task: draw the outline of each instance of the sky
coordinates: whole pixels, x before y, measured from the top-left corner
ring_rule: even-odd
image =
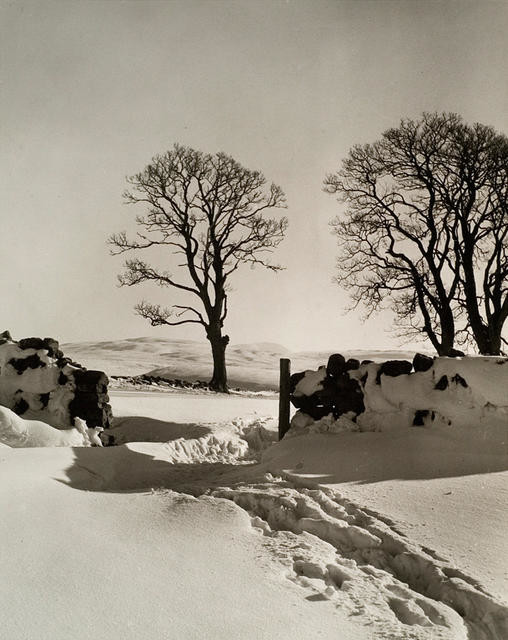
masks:
[[[416,118],[424,111],[458,111],[469,122],[482,122],[508,134],[507,32],[508,2],[391,1],[255,0],[92,1],[0,1],[0,115],[1,151],[0,245],[1,331],[8,328],[14,337],[51,336],[63,342],[118,339],[141,336],[205,339],[201,326],[154,328],[133,313],[134,304],[143,299],[170,305],[184,300],[170,290],[118,287],[116,277],[122,270],[122,257],[111,257],[105,239],[114,232],[134,229],[134,215],[143,213],[122,201],[127,177],[143,169],[155,154],[162,153],[177,143],[212,153],[223,151],[282,187],[287,195],[289,230],[273,259],[287,268],[281,274],[248,266],[234,274],[225,329],[233,343],[276,342],[293,350],[401,347],[393,332],[395,321],[389,309],[362,324],[359,312],[345,313],[349,296],[333,282],[338,250],[328,222],[341,210],[335,199],[321,190],[325,175],[336,170],[353,144],[371,142],[404,117]]]

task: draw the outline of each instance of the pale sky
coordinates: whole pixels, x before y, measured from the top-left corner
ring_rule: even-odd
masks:
[[[181,302],[170,290],[117,287],[116,274],[121,271],[122,257],[111,258],[105,239],[112,233],[131,228],[136,209],[122,203],[125,177],[143,169],[153,155],[164,152],[176,142],[212,153],[222,150],[284,188],[288,202],[289,232],[273,259],[287,267],[281,274],[247,267],[236,273],[225,328],[233,343],[268,341],[280,343],[294,350],[397,347],[401,343],[388,332],[394,321],[389,311],[361,325],[358,313],[343,315],[348,295],[333,282],[337,249],[328,224],[340,209],[333,197],[321,192],[325,173],[336,170],[352,145],[376,140],[386,128],[397,125],[402,117],[417,117],[424,111],[456,111],[469,122],[482,122],[508,134],[508,2],[356,1],[183,1],[1,1],[1,112],[1,186],[0,283],[2,294],[0,330],[9,329],[14,337],[51,336],[63,342],[122,338],[146,335],[204,339],[200,326],[152,328],[131,309],[141,299],[164,303]]]

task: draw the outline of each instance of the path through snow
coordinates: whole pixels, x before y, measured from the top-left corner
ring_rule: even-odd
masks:
[[[165,443],[135,443],[101,450],[87,449],[76,450],[76,462],[68,472],[71,484],[77,488],[99,491],[132,491],[147,489],[231,501],[249,514],[252,526],[263,536],[264,545],[284,567],[288,579],[305,589],[307,599],[313,601],[327,600],[354,619],[366,630],[374,627],[376,638],[398,639],[438,639],[502,640],[508,636],[508,610],[485,591],[480,584],[427,549],[420,547],[399,532],[391,521],[344,498],[335,491],[287,473],[274,475],[268,463],[261,460],[261,452],[274,443],[273,421],[266,419],[238,420],[222,426],[210,425],[205,433],[180,437]],[[116,438],[125,442],[125,434],[133,431],[130,418],[117,421]]]

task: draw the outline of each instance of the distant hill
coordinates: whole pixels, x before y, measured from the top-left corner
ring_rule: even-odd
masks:
[[[210,380],[212,371],[212,358],[209,344],[205,342],[164,338],[141,337],[115,341],[70,343],[61,345],[65,354],[89,369],[101,369],[109,375],[122,375],[129,376],[147,373],[172,379],[195,380]],[[229,382],[231,387],[254,390],[278,388],[280,358],[290,358],[292,372],[315,368],[326,363],[330,354],[340,352],[345,356],[378,361],[390,359],[412,359],[414,352],[387,350],[349,350],[338,347],[332,348],[328,351],[304,352],[292,352],[283,346],[275,343],[260,342],[244,344],[230,344],[226,352]]]

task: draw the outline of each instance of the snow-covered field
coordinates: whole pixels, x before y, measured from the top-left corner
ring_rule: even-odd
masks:
[[[434,427],[397,429],[381,432],[303,433],[276,442],[277,397],[219,396],[207,393],[117,391],[112,391],[116,448],[62,447],[20,448],[0,447],[0,567],[0,636],[9,640],[118,639],[300,639],[503,639],[508,637],[508,510],[508,447],[501,430],[479,435]]]
[[[195,380],[209,380],[212,374],[210,344],[205,341],[182,340],[165,338],[145,337],[106,342],[72,343],[62,345],[65,354],[89,369],[105,370],[110,375],[137,375],[148,373],[172,379]],[[278,389],[279,377],[279,358],[290,358],[294,372],[315,368],[319,365],[325,364],[331,352],[292,352],[282,345],[269,343],[251,343],[249,344],[232,344],[228,346],[226,353],[230,386],[251,389]],[[412,357],[413,353],[382,351],[375,352],[349,351],[345,350],[341,352],[349,357],[370,358],[376,360],[384,360],[396,357]]]

